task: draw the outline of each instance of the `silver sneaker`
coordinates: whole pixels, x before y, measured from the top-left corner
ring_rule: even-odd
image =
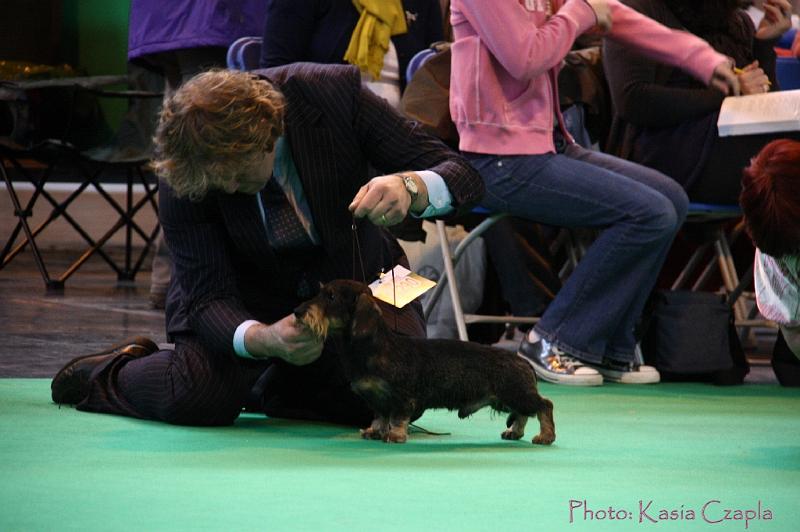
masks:
[[[580,386],[597,386],[603,384],[603,377],[599,372],[554,346],[549,342],[541,338],[533,342],[529,340],[529,335],[526,334],[519,347],[518,354],[528,360],[531,364],[537,376],[543,380],[553,383]]]

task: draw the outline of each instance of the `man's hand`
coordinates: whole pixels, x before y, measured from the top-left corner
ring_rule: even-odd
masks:
[[[737,96],[741,94],[741,89],[739,80],[732,68],[731,63],[727,61],[719,64],[715,69],[709,84],[722,92],[723,94]]]
[[[594,11],[597,21],[596,25],[602,33],[606,33],[610,31],[612,27],[612,16],[611,9],[606,0],[586,0],[586,1]]]
[[[753,62],[737,73],[740,84],[742,95],[757,94],[769,92],[770,82],[763,70],[759,68],[758,61]]]
[[[788,0],[765,0],[762,7],[764,11],[764,16],[761,21],[755,35],[756,38],[762,40],[769,40],[777,38],[790,29],[791,25],[791,20],[792,6]]]
[[[417,198],[413,205],[410,193],[406,188],[401,174],[392,174],[374,177],[365,185],[361,187],[349,206],[350,210],[356,218],[367,218],[374,224],[380,226],[390,226],[395,225],[403,221],[410,210],[420,214],[427,206],[428,202],[427,191],[423,180],[411,171],[406,174],[413,177],[418,189]]]
[[[270,325],[257,324],[250,327],[245,334],[245,346],[250,354],[256,358],[276,357],[281,358],[294,365],[306,365],[316,360],[321,355],[323,347],[323,340],[315,335],[303,324],[297,320],[293,313]]]

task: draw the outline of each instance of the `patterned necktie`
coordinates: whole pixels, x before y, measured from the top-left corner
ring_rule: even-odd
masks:
[[[298,216],[281,187],[274,177],[268,181],[261,194],[266,216],[268,234],[271,244],[277,249],[305,247],[313,244]]]

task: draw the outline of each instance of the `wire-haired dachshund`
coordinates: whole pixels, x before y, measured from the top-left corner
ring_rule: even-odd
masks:
[[[474,343],[455,340],[411,338],[396,334],[389,329],[381,316],[381,310],[365,284],[348,280],[335,280],[324,285],[317,296],[299,306],[295,311],[297,318],[322,338],[332,337],[338,344],[344,371],[356,393],[361,396],[376,414],[371,426],[361,431],[363,438],[399,443],[407,441],[407,425],[429,408],[445,408],[458,411],[459,418],[465,418],[487,405],[498,411],[510,413],[502,439],[521,439],[529,416],[537,416],[541,432],[533,438],[532,443],[550,445],[555,439],[552,402],[538,394],[535,374],[529,362],[515,353]]]

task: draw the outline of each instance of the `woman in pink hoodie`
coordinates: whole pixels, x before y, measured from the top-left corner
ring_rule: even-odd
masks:
[[[591,30],[639,49],[644,55],[683,69],[725,93],[738,93],[738,82],[726,57],[714,51],[707,43],[687,33],[670,30],[614,0],[452,0],[451,9],[453,34],[450,110],[460,136],[460,147],[487,183],[484,207],[556,226],[601,228],[601,232],[540,320],[522,342],[519,353],[530,359],[540,378],[552,382],[577,385],[599,385],[605,379],[627,383],[656,383],[661,378],[655,368],[636,364],[634,328],[675,235],[686,214],[688,200],[681,186],[657,171],[578,146],[565,129],[559,107],[556,81],[560,65],[578,35]]]

